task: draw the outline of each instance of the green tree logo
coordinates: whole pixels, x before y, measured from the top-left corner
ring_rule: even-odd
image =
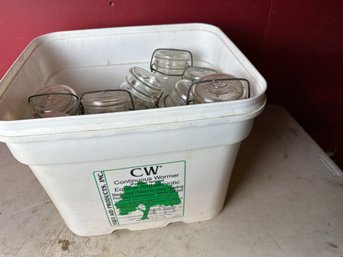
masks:
[[[136,185],[132,186],[125,186],[121,195],[121,200],[115,203],[115,205],[119,210],[119,215],[127,215],[132,212],[139,210],[143,212],[142,220],[148,219],[148,215],[151,207],[156,206],[172,206],[177,205],[181,203],[178,193],[172,186],[168,184],[164,184],[157,180],[154,184],[149,184],[139,181]]]

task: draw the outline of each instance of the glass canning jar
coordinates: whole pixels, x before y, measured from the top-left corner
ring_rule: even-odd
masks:
[[[134,106],[136,110],[143,109],[154,108],[156,107],[163,90],[163,87],[160,81],[147,71],[139,67],[135,67],[130,69],[125,81],[120,85],[120,88],[129,92],[133,98]]]
[[[191,52],[186,50],[177,49],[173,49],[159,48],[161,49],[156,49],[152,55],[150,66],[151,71],[154,76],[155,77],[160,80],[164,88],[163,92],[163,96],[168,95],[173,89],[177,81],[181,79],[184,72],[186,68],[193,65],[193,58]]]
[[[81,95],[80,100],[83,110],[84,114],[88,114],[107,113],[114,112],[129,111],[130,109],[134,109],[132,98],[129,92],[125,90],[118,89],[116,90],[108,90],[90,91],[85,93]]]
[[[165,96],[163,99],[163,107],[175,106],[180,105],[186,105],[187,103],[187,96],[188,98],[188,104],[192,104],[192,94],[189,90],[191,86],[192,83],[197,81],[203,77],[207,75],[217,73],[217,71],[213,69],[202,67],[192,67],[190,66],[185,69],[183,76],[182,74],[182,79],[177,82],[174,87],[170,94]]]
[[[243,99],[250,97],[250,87],[249,83],[246,79],[233,77],[233,75],[221,73],[217,73],[209,75],[203,77],[194,84],[191,89],[194,104],[207,103],[229,101]],[[245,82],[244,84],[241,82]]]
[[[74,115],[79,114],[79,99],[75,91],[71,87],[61,84],[57,84],[44,87],[28,98],[28,104],[35,118],[39,118],[54,117]]]

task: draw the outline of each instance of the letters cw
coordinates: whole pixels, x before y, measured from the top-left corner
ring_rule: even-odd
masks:
[[[142,177],[144,174],[144,172],[147,176],[152,175],[156,175],[158,171],[159,168],[162,168],[161,164],[156,166],[144,167],[135,168],[130,171],[131,175],[135,177]]]

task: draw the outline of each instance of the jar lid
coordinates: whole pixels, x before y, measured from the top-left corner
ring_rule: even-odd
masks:
[[[184,72],[182,78],[185,79],[192,81],[196,81],[203,77],[218,72],[215,70],[210,68],[200,67],[188,67]]]
[[[79,108],[79,101],[74,90],[68,86],[59,84],[45,87],[39,90],[33,95],[29,97],[28,101],[31,109],[35,116],[40,117],[55,117],[59,116],[72,115],[76,114]]]
[[[247,97],[247,91],[243,84],[238,80],[228,80],[230,79],[234,79],[235,77],[229,74],[219,73],[215,73],[217,74],[212,74],[201,78],[198,83],[194,85],[192,89],[193,97],[195,103],[209,103],[214,102],[229,101],[234,100],[243,99]]]
[[[163,74],[170,75],[177,75],[181,76],[184,72],[187,67],[192,66],[192,56],[190,52],[185,50],[177,49],[157,49],[153,54],[151,62],[151,70],[154,70]]]

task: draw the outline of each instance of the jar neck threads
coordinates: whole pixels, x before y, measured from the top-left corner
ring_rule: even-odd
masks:
[[[134,98],[150,108],[156,106],[160,96],[162,94],[163,86],[160,81],[147,71],[143,69],[138,67],[134,67],[129,70],[129,74],[127,75],[126,80],[121,86],[121,88],[130,92]]]

